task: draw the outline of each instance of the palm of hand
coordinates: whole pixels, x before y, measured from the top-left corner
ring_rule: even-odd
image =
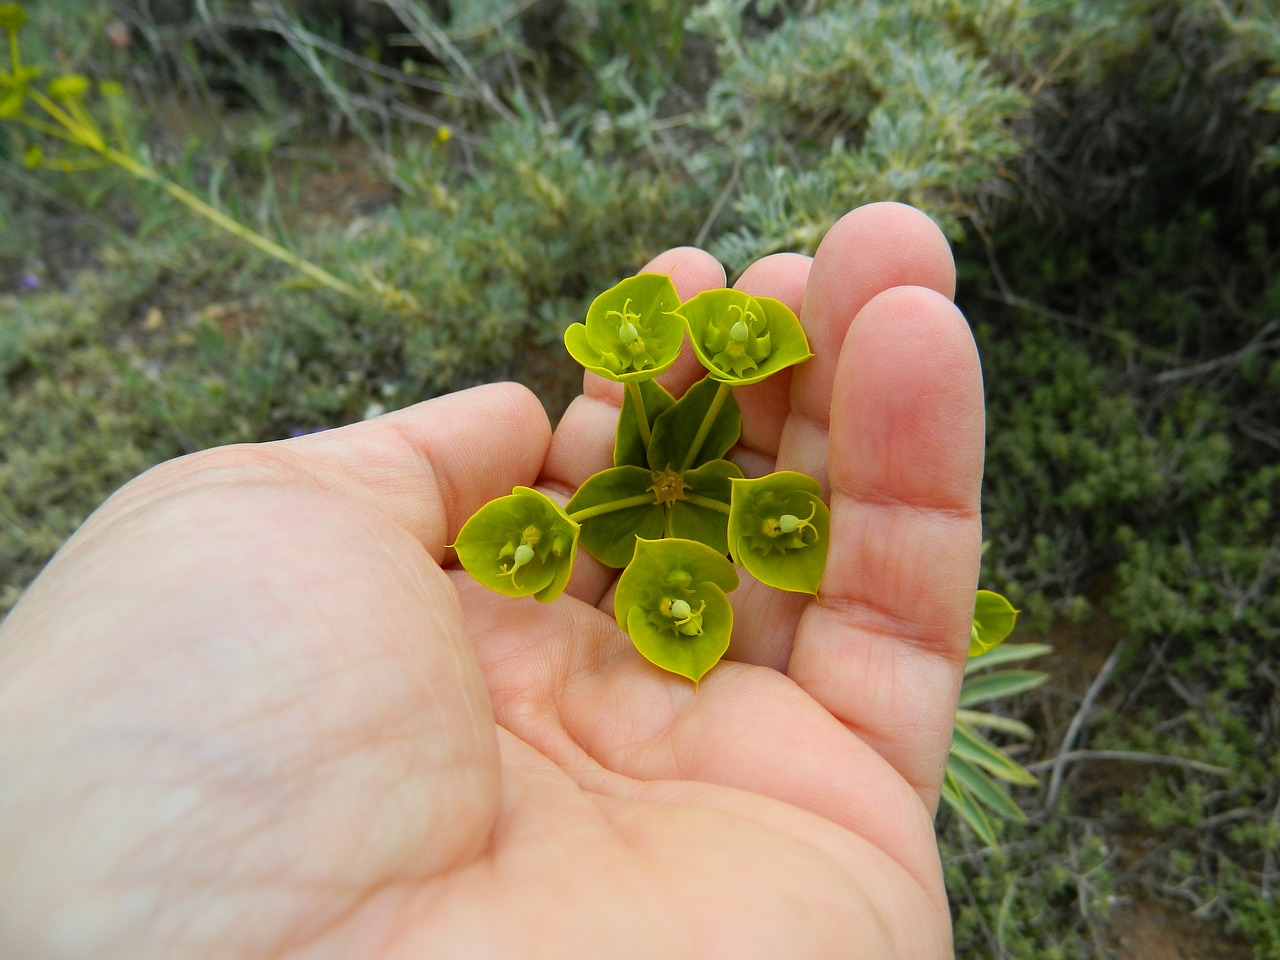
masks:
[[[931,227],[903,208],[870,208],[839,226],[813,268],[806,319],[820,357],[784,397],[764,390],[742,396],[745,417],[763,425],[745,439],[744,463],[780,464],[831,479],[834,557],[821,606],[743,585],[743,636],[699,690],[644,663],[611,621],[607,572],[582,562],[566,598],[548,606],[498,597],[439,565],[446,541],[474,507],[522,482],[565,492],[597,468],[613,424],[604,386],[571,408],[554,440],[528,397],[506,387],[461,394],[370,424],[260,450],[229,449],[175,463],[127,489],[68,547],[9,620],[0,650],[0,730],[27,730],[30,742],[0,735],[0,762],[30,774],[0,789],[1,940],[22,955],[98,955],[222,956],[947,956],[948,928],[930,819],[944,762],[976,565],[981,403],[969,335],[946,299],[904,283],[950,292],[949,259]],[[741,282],[798,305],[809,262],[784,257],[759,263]],[[704,257],[677,250],[654,264],[693,289],[717,284]],[[856,384],[833,353],[875,345]],[[865,235],[896,226],[900,248],[865,253]],[[875,370],[903,388],[885,402]]]

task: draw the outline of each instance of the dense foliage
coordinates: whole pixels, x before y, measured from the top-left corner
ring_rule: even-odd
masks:
[[[770,250],[810,250],[837,215],[865,200],[898,199],[924,207],[957,242],[962,304],[982,348],[989,409],[985,585],[1009,594],[1024,611],[1023,638],[1050,642],[1053,680],[1013,703],[1037,737],[1016,756],[1043,784],[1016,793],[1030,820],[1002,828],[1003,848],[983,851],[958,822],[945,820],[943,838],[961,956],[1093,957],[1162,955],[1161,943],[1132,944],[1137,930],[1163,927],[1227,955],[1280,959],[1280,583],[1280,20],[1269,0],[547,0],[163,1],[29,3],[28,61],[125,83],[118,128],[138,157],[369,295],[355,301],[316,287],[178,208],[161,192],[109,168],[58,170],[78,158],[43,142],[43,167],[24,166],[37,135],[0,123],[0,608],[7,608],[50,553],[108,491],[149,464],[188,449],[320,428],[487,378],[525,379],[557,410],[576,376],[557,341],[595,294],[669,244],[699,242],[737,269]]]

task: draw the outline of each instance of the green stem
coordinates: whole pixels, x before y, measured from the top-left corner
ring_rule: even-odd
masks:
[[[709,432],[720,411],[731,392],[731,387],[726,383],[720,382],[716,393],[691,444],[681,468],[682,473],[689,470],[699,454]]]
[[[82,111],[64,110],[41,92],[32,89],[30,96],[54,121],[63,126],[74,140],[137,178],[158,186],[189,209],[253,247],[332,290],[355,300],[365,300],[362,291],[242,224],[132,156],[106,144],[100,134]]]
[[[645,493],[584,508],[567,515],[572,520],[579,523],[585,520],[610,513],[639,506],[653,505],[655,501],[651,493]]]
[[[715,499],[692,493],[685,493],[685,499],[692,504],[712,509],[727,515],[731,512],[729,505]]]
[[[107,159],[138,178],[159,186],[172,197],[211,222],[264,253],[295,269],[332,290],[356,300],[363,300],[364,296],[360,290],[245,226],[179,185],[171,181],[127,154],[105,145],[98,152]]]
[[[629,381],[624,384],[631,399],[640,435],[643,445],[647,449],[651,440],[651,433],[641,391],[638,382]]]

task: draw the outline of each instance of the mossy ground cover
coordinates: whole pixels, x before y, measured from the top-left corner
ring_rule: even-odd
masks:
[[[959,822],[944,816],[942,838],[961,957],[1280,956],[1280,635],[1280,178],[1273,163],[1280,140],[1280,25],[1268,4],[913,0],[903,3],[598,2],[339,5],[257,4],[29,4],[33,59],[126,83],[133,146],[176,181],[369,294],[353,300],[317,286],[116,171],[26,170],[24,135],[0,124],[0,605],[5,610],[60,542],[108,492],[155,461],[218,443],[266,440],[341,423],[486,379],[523,379],[558,411],[578,378],[557,337],[597,293],[668,245],[698,241],[737,269],[764,252],[811,247],[841,211],[864,200],[897,199],[922,205],[957,240],[961,303],[982,349],[989,414],[984,585],[1008,593],[1025,612],[1017,639],[1049,642],[1051,683],[1004,706],[1037,736],[1009,748],[1041,778],[1041,789],[1016,792],[1030,822],[1004,826],[1000,849],[983,849]]]

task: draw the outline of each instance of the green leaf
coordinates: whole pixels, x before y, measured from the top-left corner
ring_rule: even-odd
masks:
[[[727,558],[700,542],[676,538],[659,540],[637,539],[633,559],[619,579],[615,595],[615,616],[620,626],[630,634],[633,644],[646,659],[665,670],[685,677],[697,683],[727,650],[732,632],[733,608],[726,594],[738,586],[738,576]]]
[[[474,579],[501,594],[514,597],[532,596],[545,603],[562,593],[571,573],[579,534],[579,525],[568,517],[563,509],[538,491],[517,486],[511,495],[493,500],[483,506],[463,525],[453,546],[463,566]]]
[[[1018,611],[1000,594],[984,590],[977,590],[968,656],[972,657],[988,652],[1003,642],[1014,629]]]
[[[1010,644],[1006,643],[984,654],[969,658],[966,662],[964,673],[968,676],[984,668],[1000,666],[1004,664],[1037,657],[1052,652],[1052,647],[1045,644]]]
[[[964,758],[951,754],[948,759],[947,773],[953,776],[966,790],[970,792],[975,800],[1001,817],[1019,822],[1025,822],[1028,817],[1004,789],[999,786],[980,769]]]
[[[961,686],[958,707],[970,707],[993,700],[1011,697],[1028,691],[1043,684],[1048,678],[1048,674],[1039,671],[1017,670],[1009,670],[975,676],[967,678]]]
[[[731,480],[742,478],[742,471],[728,460],[714,460],[682,475],[688,487],[685,495],[687,499],[678,500],[672,504],[668,527],[671,536],[703,542],[724,556],[729,553],[727,535],[729,505],[731,498]]]
[[[780,589],[816,595],[825,569],[830,529],[830,513],[821,496],[821,485],[812,477],[792,471],[782,471],[757,479],[735,479],[731,481],[732,499],[728,525],[729,546],[735,562],[750,572],[757,580]]]
[[[1029,725],[1015,719],[986,712],[967,709],[958,709],[956,715],[957,724],[966,724],[970,726],[996,730],[1026,740],[1031,740],[1036,735]]]
[[[709,377],[705,377],[686,391],[684,395],[658,417],[653,425],[652,438],[647,451],[648,462],[654,470],[671,469],[686,470],[724,457],[737,441],[741,432],[741,413],[732,392]]]
[[[958,724],[954,730],[950,752],[951,756],[958,756],[1004,780],[1021,785],[1034,786],[1038,784],[1038,779],[1005,754],[998,746],[976,731],[963,724]]]
[[[756,383],[787,367],[803,362],[813,356],[797,316],[782,302],[771,298],[751,296],[733,289],[707,290],[686,301],[682,308],[697,357],[713,378],[738,385]]]
[[[625,567],[631,560],[636,537],[657,538],[662,536],[665,528],[665,508],[656,501],[653,489],[655,482],[653,473],[642,467],[621,465],[593,475],[582,484],[566,506],[566,512],[581,523],[581,543],[598,561],[615,568]]]
[[[987,846],[994,847],[998,845],[998,840],[993,823],[982,808],[952,773],[949,764],[942,787],[942,798],[961,818]]]
[[[573,323],[565,332],[564,341],[569,352],[583,367],[607,379],[623,382],[649,380],[671,366],[679,355],[685,328],[678,295],[669,275],[646,273],[623,280],[597,297],[589,307],[585,323]]]
[[[647,445],[641,435],[636,414],[633,391],[628,387],[625,391],[616,434],[613,461],[615,466],[632,465],[642,467],[648,465]],[[645,380],[634,383],[641,396],[646,423],[652,426],[660,414],[672,406],[676,401],[665,389],[654,380]]]

